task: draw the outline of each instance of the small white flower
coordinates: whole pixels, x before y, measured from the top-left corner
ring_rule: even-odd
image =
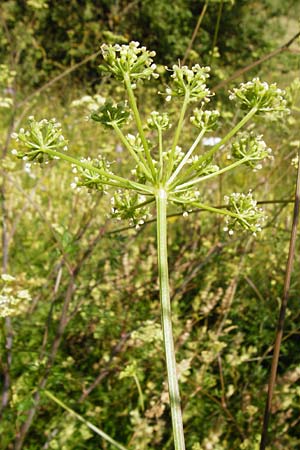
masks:
[[[1,275],[1,279],[4,281],[10,282],[8,281],[14,281],[15,279],[14,277],[8,274],[5,274],[5,273]]]

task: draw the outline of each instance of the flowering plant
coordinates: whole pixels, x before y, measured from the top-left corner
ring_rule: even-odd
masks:
[[[102,52],[105,64],[99,67],[104,72],[110,74],[123,83],[127,94],[126,102],[116,104],[109,100],[92,112],[91,119],[114,131],[120,142],[133,158],[135,166],[127,178],[114,174],[111,163],[101,155],[97,158],[77,159],[66,154],[67,145],[59,124],[55,121],[29,119],[28,127],[15,134],[16,146],[13,152],[17,157],[37,163],[42,163],[59,158],[72,164],[75,177],[72,186],[76,188],[86,187],[108,193],[114,188],[111,199],[111,215],[119,220],[128,219],[133,226],[141,226],[149,215],[151,206],[156,204],[158,265],[163,334],[175,449],[184,450],[185,446],[172,327],[168,274],[167,237],[167,209],[170,204],[179,206],[186,214],[194,206],[208,211],[226,216],[225,230],[232,234],[235,227],[239,226],[255,234],[261,230],[264,216],[250,193],[246,194],[235,193],[226,196],[226,208],[215,208],[203,202],[204,190],[201,191],[201,183],[243,165],[247,165],[250,169],[258,169],[261,161],[270,157],[270,151],[260,135],[240,131],[253,117],[264,113],[278,117],[287,111],[284,91],[277,88],[275,84],[268,85],[257,78],[233,90],[229,97],[237,102],[248,112],[221,140],[217,140],[209,150],[201,150],[201,143],[205,135],[217,129],[220,116],[219,112],[205,108],[212,95],[206,84],[209,74],[209,68],[197,65],[190,69],[186,66],[174,65],[171,71],[170,82],[166,90],[166,100],[178,99],[183,102],[171,143],[164,139],[164,133],[171,128],[169,114],[153,111],[147,121],[147,128],[143,124],[134,93],[136,83],[151,77],[157,78],[153,61],[154,54],[134,41],[127,45],[102,45]],[[198,103],[190,118],[190,122],[197,130],[197,137],[189,148],[182,148],[178,146],[188,112],[188,106],[192,103]],[[228,159],[229,163],[222,168],[215,164],[214,155],[221,149],[225,149],[235,136]],[[136,126],[136,134],[126,134],[121,130],[133,119]]]

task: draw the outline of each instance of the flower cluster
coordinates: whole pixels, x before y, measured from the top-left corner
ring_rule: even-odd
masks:
[[[253,198],[251,191],[249,191],[248,194],[238,193],[233,193],[229,196],[225,196],[225,200],[227,205],[227,209],[233,214],[226,217],[226,226],[224,227],[224,231],[228,231],[229,235],[233,234],[235,226],[239,225],[246,230],[251,231],[255,236],[256,233],[261,231],[265,220],[265,216],[261,208],[257,207],[257,202]]]
[[[138,228],[145,222],[149,216],[149,209],[146,204],[144,207],[145,200],[146,202],[146,197],[137,193],[124,192],[119,190],[114,195],[111,199],[112,208],[111,211],[111,216],[119,220],[129,220],[129,224]]]
[[[31,301],[31,297],[28,290],[24,289],[20,290],[13,287],[13,283],[15,280],[15,278],[8,274],[2,274],[0,281],[1,288],[0,299],[0,317],[16,316],[26,311],[30,301]]]
[[[152,130],[156,129],[165,130],[169,129],[171,126],[169,121],[169,117],[168,113],[163,113],[161,114],[156,111],[152,111],[154,112],[151,112],[150,117],[147,121],[148,128]]]
[[[144,47],[140,47],[139,42],[132,41],[127,45],[111,45],[103,44],[101,47],[102,54],[106,64],[98,66],[102,72],[113,74],[116,79],[120,80],[124,80],[126,76],[133,82],[143,79],[150,79],[152,75],[156,79],[159,75],[155,72],[156,66],[153,62],[152,58],[156,55],[154,51],[149,51]]]
[[[105,102],[105,98],[98,94],[93,95],[95,96],[85,95],[79,99],[72,101],[71,106],[74,107],[83,107],[87,109],[90,113],[93,112],[97,111],[100,107],[102,107]]]
[[[192,124],[201,130],[205,130],[207,132],[213,131],[217,129],[218,125],[218,120],[220,116],[220,115],[219,111],[215,110],[212,111],[208,110],[204,110],[197,108],[193,111],[193,116],[191,116],[190,120]]]
[[[113,128],[116,124],[119,128],[127,123],[130,117],[130,112],[127,107],[127,103],[125,102],[115,104],[111,101],[107,101],[105,104],[96,111],[91,114],[91,117],[94,121],[99,122],[103,125],[108,128]]]
[[[127,134],[126,138],[130,145],[133,150],[137,153],[145,152],[144,151],[144,147],[141,138],[139,134],[134,135],[130,134]],[[148,144],[151,145],[151,144],[148,140]]]
[[[257,112],[266,113],[277,113],[288,112],[287,106],[287,102],[285,98],[285,91],[278,88],[276,83],[270,84],[266,82],[261,82],[258,77],[253,79],[253,80],[246,83],[242,83],[238,88],[234,88],[229,97],[231,101],[237,99],[240,102],[243,109],[248,109],[257,108]]]
[[[256,136],[253,132],[250,133],[244,132],[237,134],[237,139],[233,142],[232,147],[232,156],[238,160],[245,159],[245,164],[256,170],[261,169],[262,165],[257,162],[267,158],[271,158],[272,150],[268,148],[261,135]]]
[[[75,176],[73,183],[71,183],[71,187],[74,189],[84,186],[90,190],[94,189],[103,192],[105,184],[108,180],[108,177],[100,173],[89,168],[81,167],[77,165],[73,165],[73,172]],[[99,155],[98,158],[90,159],[92,158],[83,158],[79,161],[82,163],[86,163],[91,166],[95,167],[95,169],[99,169],[104,171],[109,174],[112,173],[110,169],[110,163],[103,156]]]
[[[184,158],[185,154],[180,146],[176,146],[175,151],[173,156],[174,158],[174,169],[179,165],[183,158]],[[168,151],[163,152],[163,158],[166,164],[168,163],[170,156],[172,152],[171,150],[166,150]]]
[[[210,67],[201,67],[197,64],[190,69],[186,66],[182,66],[174,65],[172,69],[173,71],[171,78],[173,79],[172,85],[165,90],[167,95],[166,100],[170,101],[172,97],[185,97],[187,94],[190,102],[197,101],[209,101],[210,92],[206,85],[206,81],[209,76]]]
[[[12,137],[19,145],[19,149],[13,149],[12,154],[24,160],[32,161],[40,163],[47,162],[53,159],[59,159],[58,155],[51,155],[51,150],[56,151],[62,150],[65,151],[68,149],[67,142],[62,133],[61,124],[54,118],[50,120],[44,119],[40,121],[36,121],[32,115],[28,120],[28,125],[27,129],[21,128],[18,133],[13,133]]]

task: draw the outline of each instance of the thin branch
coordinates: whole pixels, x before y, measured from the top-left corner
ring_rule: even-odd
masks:
[[[191,38],[189,43],[182,61],[182,65],[184,65],[192,48],[194,42],[197,35],[203,19],[207,9],[209,0],[206,0],[206,1],[199,16],[197,23],[195,27]]]
[[[70,67],[46,83],[29,95],[17,105],[18,107],[19,108],[31,100],[36,96],[51,86],[55,83],[71,73],[76,70],[81,66],[85,64],[91,60],[97,57],[101,52],[101,50],[98,50],[98,51],[87,57],[78,63]]]
[[[45,389],[44,394],[45,394],[51,399],[63,408],[69,413],[75,417],[93,431],[107,441],[116,448],[120,450],[127,450],[124,446],[113,439],[102,430],[97,427],[80,415],[73,410],[64,403],[51,393]]]
[[[291,234],[287,264],[284,284],[284,288],[282,301],[279,316],[273,354],[268,386],[268,391],[263,422],[260,447],[260,450],[265,450],[267,444],[268,426],[271,412],[272,400],[276,379],[279,357],[284,325],[285,316],[286,312],[290,286],[291,277],[293,266],[295,251],[296,238],[299,215],[300,193],[300,162],[298,165],[296,188],[294,207],[293,220]],[[298,156],[300,156],[300,151],[298,151]]]
[[[294,35],[289,41],[280,47],[265,55],[257,60],[246,66],[236,71],[235,73],[225,80],[224,80],[211,89],[214,93],[230,83],[232,81],[239,77],[250,70],[266,61],[283,52],[289,50],[289,48],[292,44],[300,35],[300,31]]]
[[[216,46],[219,32],[221,18],[222,16],[223,4],[223,0],[221,0],[220,3],[218,12],[217,21],[214,34],[212,48],[211,52],[211,56],[209,65],[211,66],[214,58],[214,50]]]

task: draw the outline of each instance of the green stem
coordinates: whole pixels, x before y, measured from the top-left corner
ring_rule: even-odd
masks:
[[[250,160],[250,158],[246,157],[245,157],[240,160],[239,160],[232,164],[224,168],[217,171],[204,176],[193,179],[192,180],[177,186],[175,189],[176,194],[178,192],[185,191],[187,187],[188,188],[198,183],[203,181],[214,177],[231,170],[241,165]]]
[[[191,206],[193,206],[210,212],[215,213],[240,219],[241,220],[247,225],[249,225],[248,224],[247,220],[242,217],[241,214],[235,213],[229,210],[209,206],[204,204],[200,202],[190,202],[188,203],[184,200],[177,199],[176,197],[170,197],[170,200],[177,203],[182,204],[188,204]]]
[[[173,337],[171,313],[171,306],[169,288],[168,261],[167,250],[167,194],[165,188],[160,188],[156,195],[157,213],[157,237],[158,259],[159,284],[161,308],[162,325],[167,371],[173,431],[175,450],[185,450],[185,446],[183,428],[182,415],[180,403],[180,397],[178,379],[176,367],[175,350]]]
[[[92,164],[81,161],[68,155],[64,153],[53,150],[47,148],[39,150],[43,152],[69,162],[75,165],[89,170],[99,174],[108,178],[108,180],[104,184],[120,187],[128,189],[132,189],[133,188],[147,194],[153,194],[153,190],[150,186],[146,186],[142,184],[128,180],[124,178],[110,173],[98,168],[94,167]],[[109,181],[109,179],[117,181],[115,183]]]
[[[201,140],[206,131],[206,129],[203,129],[199,134],[194,142],[180,163],[176,169],[173,173],[168,181],[168,185],[172,185],[170,184],[175,180],[177,176],[188,160],[191,156],[197,146]]]
[[[163,176],[163,150],[162,133],[162,129],[160,128],[158,128],[158,138],[159,156],[159,172],[158,177],[159,181],[161,181]]]
[[[155,180],[155,173],[156,173],[155,169],[150,152],[148,144],[143,128],[141,120],[133,90],[131,84],[129,76],[125,76],[124,79],[125,86],[127,90],[129,101],[130,106],[133,112],[139,134],[140,135],[145,152],[146,158],[152,174],[153,180]]]
[[[166,177],[165,181],[169,178],[172,172],[174,165],[174,160],[176,149],[182,129],[185,116],[188,104],[189,104],[189,91],[186,91],[181,111],[177,126],[177,127],[172,145],[171,151],[168,163],[168,169],[167,167]]]
[[[45,395],[48,397],[68,412],[75,417],[93,431],[100,436],[105,440],[111,444],[116,448],[120,450],[127,450],[125,447],[117,442],[103,431],[97,427],[80,415],[70,408],[68,406],[47,390],[44,390]]]
[[[214,146],[200,158],[199,157],[198,163],[199,165],[211,157],[224,145],[247,123],[256,113],[257,111],[257,107],[253,107],[241,120],[219,143]],[[191,168],[187,170],[182,178],[178,180],[178,184],[184,180],[189,175],[193,172],[193,168]]]
[[[148,180],[152,180],[152,176],[151,173],[147,167],[147,162],[144,158],[142,154],[137,154],[131,146],[130,144],[120,129],[116,124],[112,123],[112,125],[116,133],[123,144],[127,149],[129,152],[133,157],[137,164],[141,169],[146,176]]]
[[[144,411],[144,398],[140,383],[138,378],[136,374],[134,374],[133,377],[137,387],[139,395],[139,400],[142,411]]]

